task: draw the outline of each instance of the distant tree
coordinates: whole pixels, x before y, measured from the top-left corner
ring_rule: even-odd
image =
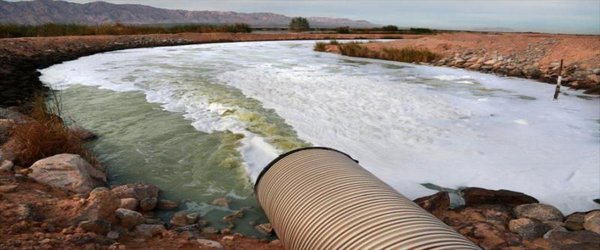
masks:
[[[410,28],[410,32],[416,34],[430,34],[434,33],[431,29],[423,28]]]
[[[244,23],[236,23],[232,25],[225,26],[225,28],[228,32],[235,33],[251,33],[252,31],[252,29],[248,24]]]
[[[310,29],[310,27],[309,23],[307,19],[303,17],[296,17],[292,19],[289,25],[289,30],[292,31],[298,32],[301,31],[306,31]]]
[[[343,26],[345,27],[338,27],[334,30],[336,30],[336,33],[343,34],[349,34],[350,32],[350,28],[347,26]]]
[[[381,29],[382,31],[395,32],[399,30],[397,26],[393,25],[386,25],[388,26],[383,26]]]

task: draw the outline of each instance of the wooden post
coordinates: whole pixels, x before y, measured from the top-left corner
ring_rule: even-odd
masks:
[[[560,65],[558,75],[558,77],[555,91],[554,96],[554,100],[557,100],[560,92],[560,90],[562,78],[563,61],[561,58]]]

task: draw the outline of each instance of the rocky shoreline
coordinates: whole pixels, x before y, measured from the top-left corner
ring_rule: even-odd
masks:
[[[179,202],[161,199],[159,188],[151,184],[136,183],[107,187],[107,176],[104,168],[98,164],[91,164],[83,157],[76,154],[62,153],[38,160],[29,166],[22,166],[17,163],[21,153],[25,154],[18,145],[20,141],[14,137],[14,131],[20,126],[38,122],[35,118],[24,115],[13,109],[0,108],[0,249],[112,249],[145,248],[167,249],[178,248],[223,249],[237,248],[260,249],[283,249],[279,241],[262,240],[248,237],[232,232],[230,228],[214,228],[197,213],[181,211],[175,213],[169,221],[161,221],[156,212],[176,210],[180,207]],[[222,220],[234,228],[238,218],[245,217],[242,209],[224,217]],[[79,127],[70,128],[73,134],[83,139],[92,140],[97,137]],[[260,224],[255,227],[267,237],[273,233],[268,224]],[[212,202],[218,206],[228,207],[228,199],[222,198]]]

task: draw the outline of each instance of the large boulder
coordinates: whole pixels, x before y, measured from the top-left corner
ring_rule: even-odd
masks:
[[[571,231],[579,231],[584,229],[583,224],[584,224],[586,213],[576,212],[572,214],[567,216],[564,222],[565,223],[565,227]]]
[[[221,250],[225,248],[219,242],[211,240],[205,239],[199,239],[195,240],[197,241],[201,249],[208,249]]]
[[[149,197],[151,198],[146,198],[140,201],[139,204],[140,210],[145,212],[147,211],[151,211],[155,208],[156,208],[158,201],[157,197]]]
[[[150,238],[154,236],[158,235],[166,231],[165,227],[163,225],[155,224],[140,224],[135,228],[135,232],[138,236],[146,238]]]
[[[116,195],[111,192],[108,188],[102,187],[95,189],[91,192],[84,208],[81,213],[82,214],[81,218],[87,220],[95,221],[96,220],[105,220],[110,222],[115,221],[114,212],[118,209],[120,205],[120,201]]]
[[[116,217],[120,220],[121,224],[124,228],[130,229],[137,226],[141,224],[145,221],[145,219],[141,213],[127,209],[121,208],[120,208],[115,211]]]
[[[541,221],[558,221],[563,222],[563,214],[556,208],[550,205],[537,203],[532,204],[525,204],[517,206],[513,210],[517,218],[526,218],[535,219]]]
[[[90,221],[92,220],[87,220],[79,223],[79,227],[88,232],[92,232],[103,235],[109,232],[111,228],[111,224],[109,222],[102,220],[96,220]]]
[[[31,172],[28,176],[38,182],[62,189],[66,191],[70,191],[81,194],[87,194],[96,187],[104,185],[106,181],[106,174],[95,168],[90,164],[84,160],[81,156],[73,154],[59,154],[54,156],[43,159],[36,162],[30,167]]]
[[[170,221],[171,224],[175,226],[184,226],[194,224],[198,219],[198,214],[184,211],[179,211],[181,212],[176,212],[172,217]]]
[[[487,204],[500,204],[509,206],[513,207],[518,205],[534,203],[538,203],[538,200],[530,196],[523,193],[506,190],[491,190],[480,188],[474,188],[466,188],[461,190],[462,195],[465,201],[465,206],[473,206]]]
[[[155,208],[158,201],[158,197],[159,189],[155,185],[138,183],[136,184],[129,184],[113,187],[112,190],[120,199],[130,198],[134,198],[140,202],[139,204],[142,211],[149,211]]]
[[[551,229],[549,226],[542,223],[538,221],[526,218],[520,218],[518,219],[514,219],[509,222],[509,230],[514,233],[518,234],[524,238],[529,240],[541,237],[548,231]]]
[[[158,209],[163,210],[173,210],[179,207],[179,203],[178,203],[174,201],[168,200],[159,200],[157,206]]]
[[[584,220],[583,226],[586,230],[591,231],[600,235],[600,211],[596,210],[596,211],[589,212],[589,213],[585,215]]]
[[[135,210],[137,209],[138,205],[139,202],[134,198],[122,198],[124,199],[120,199],[120,208],[123,208],[136,211]]]
[[[444,216],[450,205],[450,200],[448,192],[439,192],[429,196],[419,198],[413,201],[424,209],[431,213],[438,218],[442,219]]]

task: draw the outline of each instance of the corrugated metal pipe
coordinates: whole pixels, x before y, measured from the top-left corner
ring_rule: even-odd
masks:
[[[260,174],[255,185],[257,197],[278,237],[287,249],[480,249],[474,244],[364,169],[358,163],[345,153],[329,148],[312,147],[295,150],[282,155],[270,163]]]

